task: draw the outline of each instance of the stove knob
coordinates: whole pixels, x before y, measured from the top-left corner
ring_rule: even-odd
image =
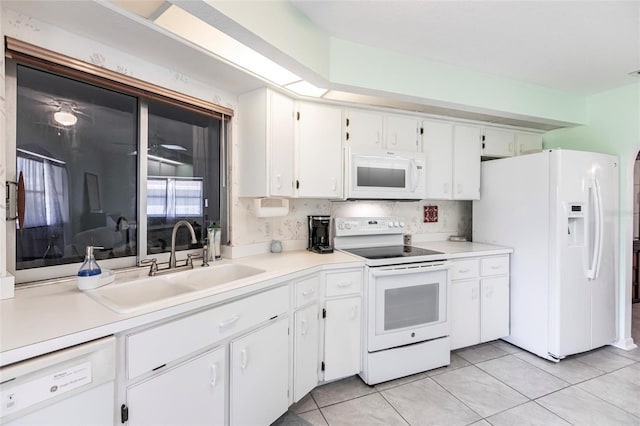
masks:
[[[338,229],[342,230],[344,229],[344,225],[343,223],[339,223],[338,225]]]
[[[397,220],[395,223],[394,221],[394,226],[397,227],[401,226],[400,225],[400,224]]]
[[[350,230],[352,226],[351,225],[350,223],[346,223],[345,226],[347,230]]]
[[[405,223],[404,222],[400,222],[400,227],[404,227],[405,225]]]
[[[393,227],[393,222],[389,221],[391,222],[388,222],[388,227],[391,228]]]

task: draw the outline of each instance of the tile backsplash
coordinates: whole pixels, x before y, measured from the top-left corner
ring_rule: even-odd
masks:
[[[408,233],[418,236],[429,236],[429,234],[450,235],[463,235],[470,239],[471,231],[472,203],[468,201],[427,201],[411,202],[389,201],[351,201],[337,202],[315,199],[291,199],[289,215],[283,217],[259,218],[255,216],[253,199],[237,198],[233,204],[232,241],[233,246],[249,245],[267,242],[273,239],[285,241],[299,241],[307,243],[307,215],[330,215],[334,217],[377,216],[399,216],[405,219]],[[423,223],[423,208],[426,204],[438,206],[438,222]]]

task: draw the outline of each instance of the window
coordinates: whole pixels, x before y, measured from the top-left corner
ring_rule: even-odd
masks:
[[[24,182],[24,221],[9,222],[7,234],[7,259],[9,268],[19,283],[76,274],[87,245],[103,247],[94,251],[103,269],[135,265],[139,259],[152,254],[162,263],[168,255],[173,227],[178,220],[188,220],[196,232],[198,243],[193,245],[186,229],[180,228],[175,246],[180,250],[203,247],[207,224],[221,222],[221,208],[226,202],[221,189],[223,136],[226,124],[220,116],[202,113],[196,108],[185,107],[102,87],[82,81],[7,61],[7,82],[15,91],[15,143],[8,141],[8,176]]]

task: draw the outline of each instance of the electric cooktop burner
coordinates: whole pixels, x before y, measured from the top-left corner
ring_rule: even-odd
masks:
[[[382,247],[373,247],[349,249],[342,249],[345,251],[364,258],[373,260],[378,259],[403,258],[418,256],[422,256],[439,254],[443,254],[442,252],[409,246],[384,246]]]

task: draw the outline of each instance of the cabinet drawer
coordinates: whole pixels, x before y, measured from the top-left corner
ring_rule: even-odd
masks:
[[[472,278],[479,276],[479,259],[469,259],[465,260],[454,261],[451,270],[451,280],[460,280]]]
[[[343,272],[330,272],[326,273],[326,296],[329,297],[360,293],[362,285],[362,273],[359,269],[355,271]]]
[[[501,256],[482,258],[480,264],[480,268],[481,276],[487,276],[507,274],[509,273],[509,255]]]
[[[267,320],[288,311],[289,301],[288,286],[283,286],[202,312],[127,336],[126,342],[128,377],[132,378],[166,364]]]
[[[295,282],[295,309],[309,302],[316,301],[318,300],[319,286],[319,275],[313,275],[315,276],[306,277],[302,279]]]

